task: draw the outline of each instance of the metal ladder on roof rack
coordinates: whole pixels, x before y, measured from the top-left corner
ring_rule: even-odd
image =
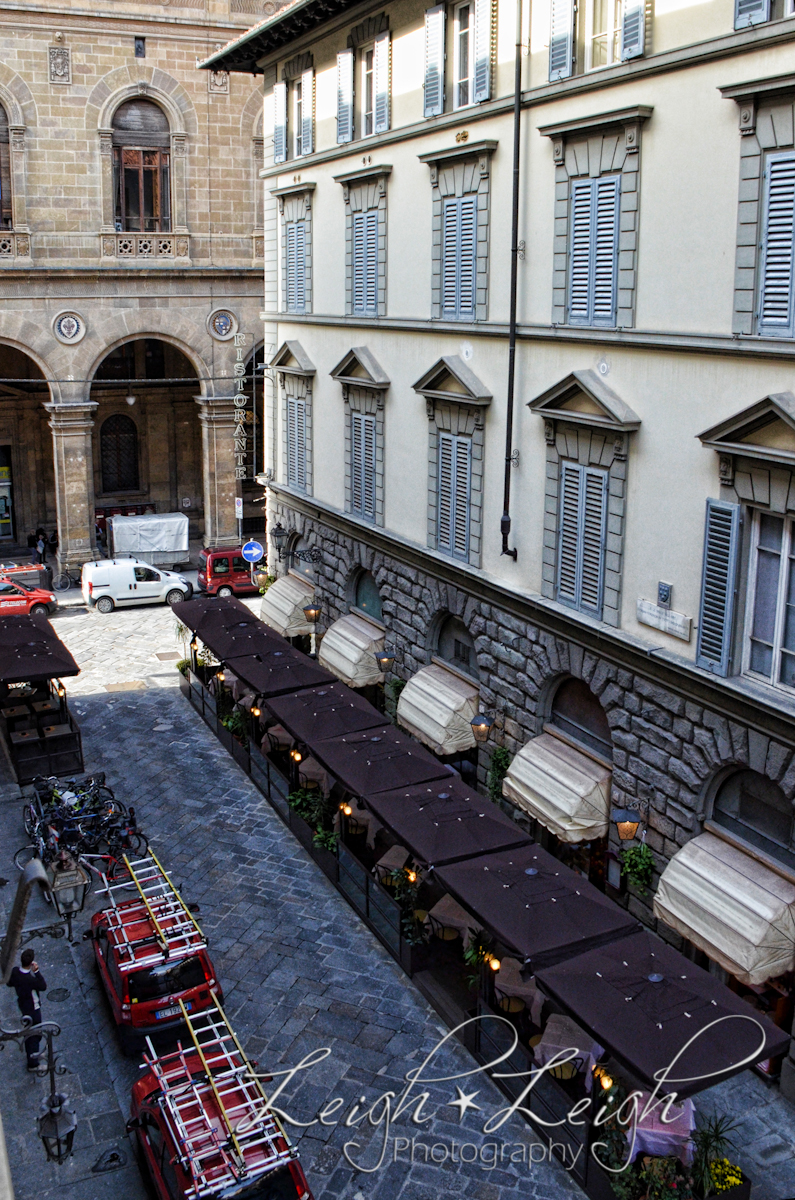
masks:
[[[186,1195],[193,1200],[247,1179],[254,1179],[268,1174],[298,1157],[275,1114],[269,1110],[267,1098],[218,1001],[215,1007],[191,1016],[180,1000],[180,1006],[192,1043],[158,1059],[150,1040],[144,1058],[160,1084],[163,1108],[171,1122],[183,1167],[190,1173],[194,1185]],[[191,1070],[187,1058],[196,1054],[202,1066],[201,1074]],[[275,1145],[277,1138],[285,1148]]]
[[[177,957],[206,947],[206,941],[198,924],[159,861],[150,849],[146,857],[132,862],[124,855],[129,877],[113,884],[105,880],[105,887],[97,894],[107,894],[113,908],[107,912],[108,932],[114,935],[114,945],[130,957],[118,965],[122,971],[133,966],[142,967],[162,962],[164,958]],[[128,926],[149,922],[154,932],[142,938],[130,938]],[[126,901],[120,908],[116,893],[132,888],[138,892],[138,903]],[[154,943],[152,954],[136,958],[134,950],[148,942]]]

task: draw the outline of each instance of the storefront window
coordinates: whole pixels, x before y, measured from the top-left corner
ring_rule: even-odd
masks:
[[[466,625],[458,617],[450,616],[443,622],[439,632],[437,647],[438,656],[475,679],[479,678],[476,650],[473,639]]]
[[[357,578],[355,586],[354,607],[372,616],[378,620],[382,620],[382,607],[380,593],[373,575],[367,571],[362,571]]]
[[[555,693],[551,706],[550,723],[585,748],[597,754],[608,762],[612,762],[612,739],[606,715],[599,700],[582,680],[570,677],[560,685]]]
[[[790,866],[795,867],[795,831],[793,827],[793,806],[778,785],[757,772],[746,770],[731,775],[720,787],[716,795],[713,810],[713,821]]]

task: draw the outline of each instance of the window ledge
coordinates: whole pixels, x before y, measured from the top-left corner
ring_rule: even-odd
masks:
[[[471,158],[494,154],[499,142],[495,139],[486,139],[478,142],[466,143],[451,147],[421,154],[417,156],[420,162],[430,165],[437,163],[466,158]]]
[[[789,869],[786,865],[752,844],[733,834],[722,826],[709,819],[703,822],[703,828],[705,832],[709,832],[746,854],[771,870],[789,882],[795,885],[795,870]]]
[[[448,671],[465,682],[479,688],[480,686],[480,680],[468,672],[435,654],[431,654],[431,663],[440,667]]]
[[[538,127],[538,132],[542,135],[553,139],[564,138],[573,134],[579,135],[609,128],[622,127],[629,124],[642,122],[650,118],[653,112],[653,106],[643,105],[635,105],[626,108]]]

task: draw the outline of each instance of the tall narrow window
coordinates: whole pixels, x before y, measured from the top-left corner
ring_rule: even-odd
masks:
[[[596,179],[578,180],[573,184],[571,199],[571,237],[569,283],[569,323],[592,326],[614,326],[616,321],[617,272],[620,176],[604,176]]]
[[[477,196],[465,196],[460,198],[444,200],[443,220],[442,269],[442,315],[454,319],[474,319],[476,308],[477,260]]]
[[[306,490],[306,406],[304,400],[288,396],[287,400],[286,423],[287,467],[287,484],[302,491]]]
[[[354,514],[371,521],[375,521],[376,441],[376,421],[374,416],[357,413],[351,413],[351,509]]]
[[[297,158],[304,153],[303,148],[303,86],[302,79],[295,80],[294,91],[294,154]]]
[[[8,118],[4,107],[0,104],[0,229],[11,229],[13,224],[12,209],[11,179],[10,162],[10,143]]]
[[[696,660],[696,665],[721,676],[727,676],[730,667],[740,529],[740,505],[709,499],[707,505],[703,557],[701,597]]]
[[[756,513],[754,523],[753,547],[749,602],[749,628],[747,669],[774,684],[790,688],[795,687],[795,531],[790,520],[767,513]]]
[[[365,212],[352,214],[352,310],[355,315],[378,316],[378,210],[369,210]]]
[[[112,127],[116,231],[150,233],[169,232],[171,227],[170,182],[170,128],[164,112],[153,102],[144,100],[130,100],[121,105],[113,116]]]
[[[611,65],[620,60],[622,15],[622,0],[588,0],[586,7],[586,38],[585,69],[589,70]]]
[[[473,3],[467,2],[457,6],[455,14],[454,81],[454,108],[466,107],[473,102],[474,77],[474,20]]]
[[[437,543],[438,549],[459,559],[467,560],[469,556],[470,518],[471,444],[470,438],[451,435],[440,432],[438,456],[438,508]]]
[[[758,328],[761,334],[791,337],[795,332],[795,308],[793,292],[793,252],[795,245],[795,154],[769,156],[764,174],[764,201],[761,281]]]
[[[558,600],[590,615],[601,617],[604,567],[604,548],[606,519],[607,473],[602,470],[564,462],[561,467],[559,512],[558,583]]]
[[[375,113],[374,47],[370,47],[362,51],[362,136],[372,135],[374,131]]]
[[[100,459],[102,482],[102,490],[105,494],[139,490],[139,482],[137,429],[134,420],[123,414],[116,414],[103,421],[100,432]]]
[[[301,313],[306,310],[306,221],[288,221],[285,226],[286,246],[286,303],[287,313]]]

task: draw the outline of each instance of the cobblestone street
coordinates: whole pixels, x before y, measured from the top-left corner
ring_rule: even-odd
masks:
[[[182,656],[170,610],[141,608],[104,617],[78,607],[62,609],[52,623],[83,669],[79,678],[67,682],[73,712],[82,728],[86,771],[103,770],[120,799],[134,806],[154,848],[189,902],[195,902],[225,991],[227,1013],[244,1046],[263,1071],[295,1065],[310,1050],[330,1046],[332,1054],[288,1091],[284,1106],[297,1119],[309,1122],[327,1101],[342,1096],[346,1115],[354,1102],[369,1104],[386,1091],[401,1092],[406,1071],[417,1065],[446,1032],[435,1013],[312,861],[178,691],[174,659]],[[74,1158],[62,1167],[47,1166],[33,1124],[46,1084],[25,1074],[23,1056],[11,1045],[0,1057],[0,1099],[17,1200],[108,1200],[142,1200],[147,1196],[124,1127],[137,1062],[122,1058],[94,972],[90,943],[45,939],[33,943],[48,985],[44,1016],[63,1024],[58,1048],[72,1073],[63,1080],[79,1119]],[[444,1195],[493,1200],[516,1196],[556,1200],[583,1195],[557,1160],[511,1165],[508,1154],[493,1166],[484,1144],[530,1145],[530,1127],[515,1117],[489,1139],[480,1132],[484,1119],[507,1104],[484,1076],[459,1081],[482,1109],[460,1120],[451,1106],[455,1083],[430,1085],[429,1112],[439,1111],[429,1127],[410,1125],[404,1116],[393,1129],[382,1167],[372,1173],[356,1170],[343,1158],[342,1145],[355,1141],[351,1157],[369,1167],[378,1157],[380,1129],[316,1124],[292,1130],[315,1197],[367,1200],[427,1200]],[[795,1112],[777,1093],[748,1072],[697,1099],[700,1111],[729,1112],[740,1124],[738,1159],[756,1182],[753,1200],[784,1200],[795,1195]],[[0,873],[10,882],[0,893],[5,917],[16,881],[13,853],[25,841],[18,788],[6,778],[0,796]],[[484,1150],[485,1161],[411,1164],[405,1151],[395,1160],[394,1137],[413,1138],[429,1147],[468,1143]],[[476,1068],[464,1049],[453,1042],[440,1057],[448,1075]],[[93,1171],[104,1152],[121,1148],[127,1164],[107,1175]],[[6,1027],[18,1017],[11,992],[3,988],[0,1011]],[[29,910],[27,926],[53,919],[37,899]],[[76,924],[77,939],[90,922],[88,911]]]

